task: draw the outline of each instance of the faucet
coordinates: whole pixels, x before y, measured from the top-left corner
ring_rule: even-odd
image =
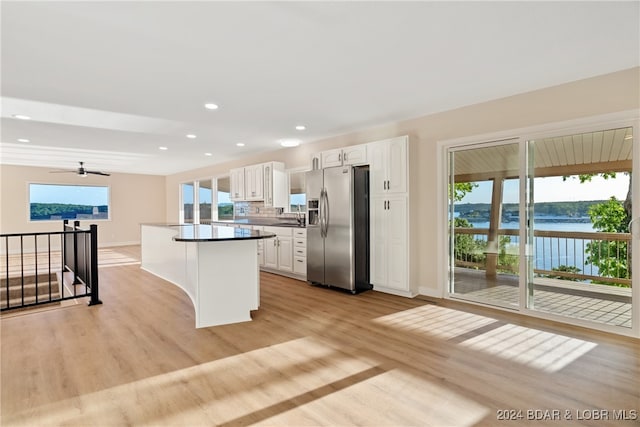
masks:
[[[299,203],[297,206],[296,219],[298,223],[299,226],[303,226],[304,225],[304,221],[301,215],[301,206]]]

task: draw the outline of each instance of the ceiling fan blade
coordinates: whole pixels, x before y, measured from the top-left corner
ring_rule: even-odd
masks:
[[[49,171],[49,173],[77,173],[77,171],[75,170],[56,170],[52,171]]]
[[[110,174],[109,173],[105,173],[100,171],[90,171],[86,170],[85,173],[87,174],[91,174],[105,176],[110,176]]]

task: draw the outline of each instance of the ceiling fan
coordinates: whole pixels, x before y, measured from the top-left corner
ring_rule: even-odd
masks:
[[[110,174],[99,171],[94,171],[85,169],[84,166],[84,162],[81,161],[79,162],[80,166],[77,170],[60,170],[50,171],[50,173],[76,173],[78,176],[85,177],[89,174],[99,175],[104,176],[110,176]]]

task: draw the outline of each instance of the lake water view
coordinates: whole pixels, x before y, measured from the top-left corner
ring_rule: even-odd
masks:
[[[598,275],[598,268],[590,264],[585,265],[585,249],[590,240],[561,238],[535,237],[535,269],[551,270],[563,265],[577,267],[582,274]],[[572,223],[570,217],[555,218],[551,220],[547,217],[534,219],[534,230],[574,232],[595,232],[591,223],[582,221]],[[500,229],[518,229],[520,224],[514,220],[501,223]],[[489,221],[469,221],[474,228],[489,228]],[[517,251],[519,240],[518,236],[511,236],[512,251]]]

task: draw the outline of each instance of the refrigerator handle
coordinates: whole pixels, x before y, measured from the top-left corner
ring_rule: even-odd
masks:
[[[327,237],[329,225],[330,217],[330,210],[327,192],[325,188],[324,194],[324,198],[325,208],[324,213],[325,223],[324,232],[324,236]]]
[[[323,239],[325,236],[325,190],[323,187],[320,194],[319,209],[320,230],[321,236]]]

